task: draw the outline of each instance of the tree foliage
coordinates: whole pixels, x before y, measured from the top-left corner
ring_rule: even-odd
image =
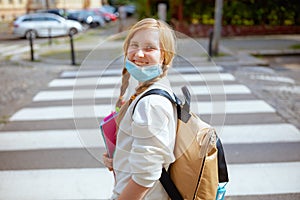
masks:
[[[223,0],[223,24],[227,25],[300,25],[300,0]],[[153,17],[157,16],[157,4],[160,2],[166,2],[168,5],[168,21],[172,18],[178,19],[180,10],[179,8],[182,7],[182,12],[183,20],[189,23],[214,24],[215,0],[171,0],[167,1],[149,0],[136,0],[139,12],[141,18],[146,17]]]

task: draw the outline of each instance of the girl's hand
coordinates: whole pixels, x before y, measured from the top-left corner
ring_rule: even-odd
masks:
[[[110,171],[114,170],[113,169],[113,159],[108,157],[108,155],[106,151],[105,153],[103,153],[102,159],[104,164],[109,170]]]

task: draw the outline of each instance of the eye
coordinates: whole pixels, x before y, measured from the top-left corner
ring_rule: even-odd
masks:
[[[130,46],[132,48],[138,48],[138,44],[134,43],[130,43],[129,47]]]
[[[144,50],[147,51],[152,51],[158,49],[156,47],[149,45],[145,47]]]

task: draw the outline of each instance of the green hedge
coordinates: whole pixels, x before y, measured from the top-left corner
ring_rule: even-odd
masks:
[[[300,0],[223,0],[223,24],[226,25],[295,25],[300,25]],[[180,7],[182,7],[183,20],[188,23],[201,24],[214,24],[214,12],[215,0],[170,0],[166,1],[150,0],[137,0],[132,2],[136,4],[139,17],[141,18],[148,17],[157,17],[157,4],[160,2],[164,2],[168,4],[168,20],[174,19],[178,19],[180,15],[178,13]]]

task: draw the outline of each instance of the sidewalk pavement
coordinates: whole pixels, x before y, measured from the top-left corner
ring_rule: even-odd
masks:
[[[269,63],[259,57],[266,56],[300,56],[300,35],[272,35],[270,36],[233,37],[227,38],[221,38],[219,48],[219,52],[221,56],[214,57],[212,60],[217,63],[221,63],[225,65],[255,66],[267,66]],[[59,64],[70,64],[70,56],[65,56],[64,58],[57,59],[45,56],[41,57],[38,55],[65,51],[70,51],[69,37],[65,37],[63,38],[57,38],[53,39],[57,44],[47,45],[48,41],[46,38],[44,44],[37,44],[35,54],[40,63]],[[91,51],[100,43],[106,40],[107,36],[111,36],[112,33],[117,33],[117,31],[104,31],[104,33],[99,36],[95,36],[87,41],[85,40],[74,40],[75,48],[75,52],[86,51]],[[25,49],[18,52],[12,52],[13,56],[11,60],[19,62],[26,62],[29,58],[29,49]],[[196,38],[195,40],[200,43],[208,53],[208,38]],[[0,33],[0,41],[3,39],[14,40],[15,38],[6,34],[2,36]],[[122,46],[123,40],[114,41],[114,45]],[[292,45],[298,45],[298,49],[292,49]],[[106,41],[107,46],[112,47]],[[35,64],[33,61],[31,64]]]

